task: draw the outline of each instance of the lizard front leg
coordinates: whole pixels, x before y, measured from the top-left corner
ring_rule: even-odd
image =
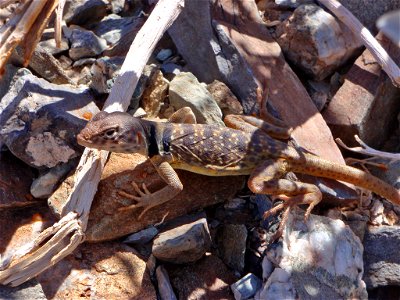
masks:
[[[262,164],[253,171],[248,181],[248,186],[253,193],[273,195],[285,202],[276,206],[271,209],[264,214],[264,218],[274,214],[281,210],[284,211],[280,225],[275,237],[279,237],[281,234],[288,217],[290,209],[294,206],[302,204],[309,204],[305,214],[305,219],[307,219],[313,208],[322,200],[322,194],[318,187],[312,184],[289,180],[280,178],[291,169],[290,163],[284,159],[272,160],[274,159],[269,159]]]
[[[135,196],[122,191],[118,192],[120,195],[132,200],[134,200],[138,203],[118,209],[124,211],[140,208],[138,207],[143,207],[144,209],[139,216],[139,220],[149,209],[162,204],[170,200],[181,192],[183,188],[183,186],[177,174],[166,159],[160,156],[153,156],[150,160],[161,177],[168,185],[163,188],[153,193],[149,192],[145,185],[143,185],[143,191],[138,187],[136,183],[132,183],[134,188],[138,194],[138,196]]]
[[[291,129],[287,127],[283,126],[279,126],[269,123],[258,118],[252,116],[238,115],[227,115],[224,120],[224,122],[228,127],[250,133],[261,132],[271,137],[278,139],[285,140],[290,137]]]

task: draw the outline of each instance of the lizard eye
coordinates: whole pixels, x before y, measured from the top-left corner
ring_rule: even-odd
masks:
[[[114,128],[110,129],[108,129],[108,130],[104,132],[104,136],[107,138],[111,138],[115,136],[117,132],[118,131]]]

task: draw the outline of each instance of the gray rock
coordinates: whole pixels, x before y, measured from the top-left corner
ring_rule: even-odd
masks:
[[[33,196],[37,198],[48,198],[54,191],[63,178],[71,171],[73,167],[75,167],[77,162],[75,160],[71,160],[71,161],[65,164],[58,165],[51,169],[47,172],[41,175],[33,181],[31,186],[30,191]]]
[[[296,8],[301,5],[304,4],[308,4],[315,3],[315,1],[311,0],[275,0],[275,3],[279,6],[285,8]]]
[[[232,291],[236,300],[243,300],[248,299],[255,295],[257,291],[261,288],[262,282],[258,277],[251,273],[249,273],[233,284],[231,286]]]
[[[279,25],[276,30],[277,37],[277,41],[281,47],[287,59],[308,74],[317,80],[321,80],[333,73],[334,70],[345,63],[358,49],[361,45],[357,38],[343,24],[339,22],[330,14],[317,5],[311,4],[299,6],[290,17]]]
[[[18,78],[24,75],[31,74],[33,74],[28,69],[24,68],[18,68],[11,64],[7,64],[5,68],[5,72],[2,76],[1,80],[0,81],[0,99],[2,99],[7,92],[8,92],[10,88],[15,82]]]
[[[370,226],[364,237],[364,264],[365,270],[363,278],[369,289],[383,286],[400,285],[400,257],[398,254],[398,250],[400,246],[400,226],[386,226],[374,227]]]
[[[124,241],[124,243],[131,244],[144,244],[150,242],[158,233],[159,232],[157,228],[153,226],[151,226],[147,228],[135,233],[128,236]]]
[[[73,67],[78,67],[86,65],[91,65],[96,62],[96,59],[94,58],[85,58],[78,60],[73,63]]]
[[[182,72],[176,76],[170,83],[169,92],[169,97],[170,103],[176,110],[188,106],[191,108],[197,119],[198,123],[213,124],[224,126],[222,119],[222,112],[215,101],[205,87],[199,83],[195,76],[191,73]]]
[[[237,271],[242,272],[244,269],[247,234],[247,230],[245,225],[226,224],[221,227],[218,236],[218,246],[220,255],[225,264]]]
[[[102,57],[98,59],[91,67],[92,80],[89,86],[98,93],[101,94],[109,93],[111,89],[108,83],[110,79],[112,81],[118,74],[123,62],[123,58],[119,57],[112,58],[108,57]]]
[[[70,39],[71,45],[69,52],[69,56],[75,61],[83,58],[96,56],[102,53],[107,48],[107,44],[105,40],[95,35],[93,32],[79,28],[73,28]]]
[[[58,46],[57,48],[55,40],[53,37],[52,39],[50,39],[39,42],[39,45],[49,53],[53,55],[55,55],[63,52],[69,49],[69,47],[68,40],[64,38],[61,39],[61,43],[59,48]]]
[[[101,20],[107,13],[107,8],[108,4],[107,1],[99,0],[77,0],[73,1],[67,1],[64,8],[64,12],[63,19],[69,24],[73,24],[80,25],[88,23],[92,23]]]
[[[126,35],[130,30],[138,25],[138,24],[143,21],[139,18],[129,17],[122,18],[117,15],[108,15],[108,16],[96,24],[96,26],[92,28],[93,32],[99,37],[107,41],[107,44],[111,47],[119,43],[122,37]]]
[[[179,53],[187,63],[188,68],[201,82],[210,83],[216,79],[225,83],[240,100],[244,110],[247,114],[254,111],[257,106],[257,97],[256,93],[257,85],[249,67],[235,47],[226,36],[223,30],[218,28],[217,24],[212,22],[210,15],[210,1],[186,1],[184,9],[169,29],[168,32],[177,48]],[[207,66],[207,72],[203,71],[205,66]]]
[[[356,18],[374,34],[377,34],[378,31],[375,25],[378,18],[385,13],[393,10],[400,9],[400,1],[396,0],[383,0],[379,1],[373,0],[339,0],[340,3],[354,14]]]
[[[160,68],[163,73],[168,74],[172,74],[176,75],[183,71],[183,67],[174,63],[168,62],[163,64],[162,64]]]
[[[0,102],[0,144],[4,143],[14,155],[28,164],[37,168],[49,168],[78,156],[82,149],[76,142],[76,135],[85,125],[87,121],[82,116],[90,112],[93,116],[99,111],[88,88],[84,87],[72,87],[68,85],[55,85],[33,75],[25,75],[17,80]]]
[[[159,266],[156,270],[156,274],[158,285],[158,290],[160,294],[161,300],[176,300],[177,298],[174,292],[170,282],[169,277],[167,272],[163,266]]]
[[[11,287],[0,285],[0,299],[9,300],[7,299],[30,300],[44,300],[48,299],[45,294],[43,290],[41,285],[35,279],[31,279],[31,280],[22,284],[17,287]]]
[[[400,46],[400,36],[398,30],[400,27],[400,10],[395,10],[397,11],[392,11],[384,15],[377,20],[377,27],[387,36],[392,40],[392,42]]]
[[[160,62],[164,62],[165,61],[172,56],[173,53],[171,49],[162,49],[157,53],[156,58],[156,59],[160,61]]]
[[[153,242],[152,254],[158,259],[174,263],[181,264],[196,261],[202,257],[211,245],[211,239],[206,219],[202,218],[195,221],[160,233]]]
[[[259,300],[264,299],[297,299],[296,292],[290,279],[290,273],[284,270],[279,268],[275,268],[270,275],[268,279],[263,286],[263,288],[258,291],[255,299]],[[327,297],[327,294],[319,294],[328,299],[335,299],[333,298]],[[312,299],[312,295],[311,297],[303,299]]]
[[[121,13],[124,9],[125,4],[125,0],[114,0],[110,2],[112,8],[112,12],[115,14],[117,14]]]

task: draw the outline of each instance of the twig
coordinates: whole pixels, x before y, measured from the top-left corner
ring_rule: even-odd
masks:
[[[395,86],[400,87],[400,70],[399,68],[386,51],[372,35],[366,27],[364,27],[356,17],[340,3],[336,0],[317,0],[325,6],[341,21],[357,36],[359,37],[365,46],[371,53],[374,57],[378,63],[387,74],[390,78]]]
[[[75,184],[62,213],[63,218],[59,221],[63,226],[52,232],[53,237],[43,245],[32,253],[26,252],[27,256],[4,271],[0,271],[0,283],[15,286],[39,274],[69,254],[82,242],[87,224],[90,209],[104,165],[109,152],[85,149],[76,172]],[[184,0],[160,0],[137,35],[131,46],[117,79],[105,104],[106,111],[126,110],[143,69],[160,38],[177,17],[184,6]],[[71,212],[77,213],[78,217],[70,220]],[[36,241],[43,240],[39,237]],[[64,242],[69,239],[69,244]]]
[[[60,0],[58,6],[56,10],[55,31],[55,36],[56,46],[59,48],[61,45],[61,27],[63,12],[66,0]]]
[[[356,135],[355,136],[354,135],[355,139],[361,146],[362,147],[349,147],[346,145],[344,143],[340,138],[337,138],[336,141],[339,145],[346,149],[350,151],[375,157],[376,158],[381,158],[388,159],[392,162],[396,161],[400,161],[400,153],[390,153],[377,150],[370,147],[366,144]]]

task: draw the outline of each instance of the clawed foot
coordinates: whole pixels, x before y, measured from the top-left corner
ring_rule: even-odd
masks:
[[[134,182],[133,182],[131,183],[134,189],[139,196],[136,196],[129,193],[127,193],[123,191],[118,191],[118,194],[131,200],[134,200],[138,203],[123,207],[119,208],[118,211],[128,211],[134,209],[141,208],[139,207],[144,207],[144,209],[140,214],[138,218],[139,219],[150,209],[156,205],[152,204],[152,194],[147,188],[144,182],[142,185],[142,189]]]
[[[278,199],[284,201],[284,202],[277,205],[264,213],[263,218],[266,219],[271,216],[276,214],[281,211],[283,211],[281,220],[277,231],[271,239],[272,242],[276,240],[282,236],[283,230],[287,222],[289,216],[290,210],[294,207],[304,203],[305,195],[290,196],[284,195],[279,195],[274,199]],[[304,221],[307,222],[312,210],[320,201],[320,200],[316,201],[312,201],[309,205],[304,215]]]

